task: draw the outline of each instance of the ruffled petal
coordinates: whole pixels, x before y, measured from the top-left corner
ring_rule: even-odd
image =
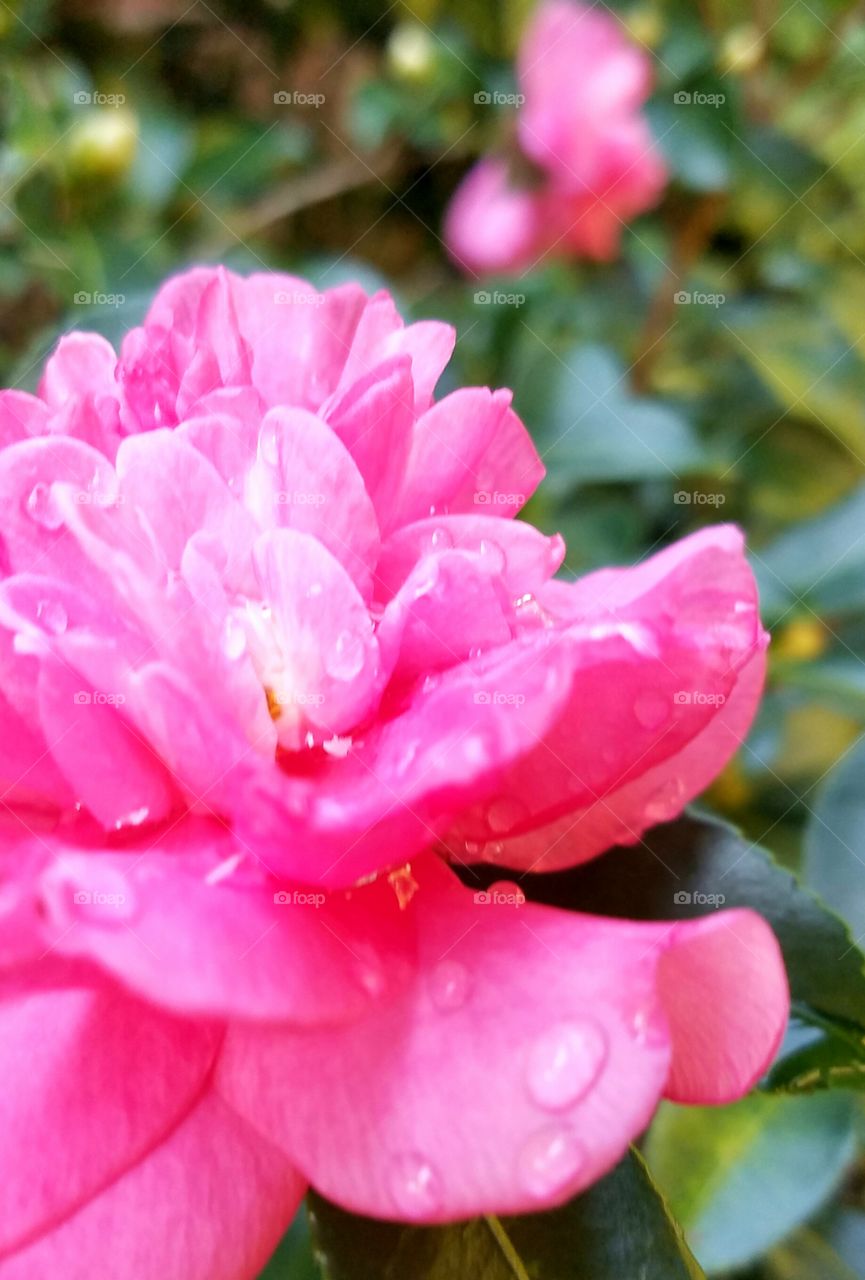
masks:
[[[217,1077],[218,1092],[283,1149],[319,1190],[349,1208],[372,1216],[436,1222],[488,1212],[518,1213],[562,1203],[605,1173],[646,1125],[680,1060],[690,1053],[679,1027],[696,995],[707,1005],[729,988],[725,966],[742,976],[742,943],[756,949],[753,968],[765,960],[768,977],[753,997],[747,986],[738,996],[749,1012],[735,1020],[704,1021],[704,1048],[715,1062],[739,1057],[740,1070],[723,1079],[726,1098],[742,1092],[773,1053],[786,1012],[773,939],[753,927],[748,913],[735,913],[707,947],[704,923],[675,926],[618,922],[526,904],[518,886],[503,884],[475,895],[428,858],[411,866],[412,893],[406,906],[416,929],[413,983],[351,1025],[296,1033],[287,1028],[231,1027]],[[699,957],[687,997],[676,996],[676,978],[693,957]],[[743,1055],[734,1042],[746,1024],[750,1043]]]

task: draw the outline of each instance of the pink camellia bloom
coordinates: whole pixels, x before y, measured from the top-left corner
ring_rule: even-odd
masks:
[[[257,1274],[310,1182],[338,1203],[373,1216],[434,1222],[490,1211],[516,1212],[558,1204],[610,1169],[664,1096],[705,1104],[739,1097],[763,1072],[782,1034],[789,999],[779,949],[767,924],[745,909],[669,924],[618,922],[527,903],[513,884],[475,895],[453,872],[454,860],[537,870],[571,866],[674,816],[723,766],[748,728],[762,685],[765,640],[739,532],[728,526],[702,531],[631,569],[603,570],[575,583],[553,580],[564,546],[512,517],[544,471],[507,393],[467,387],[435,401],[433,388],[454,344],[450,328],[434,322],[403,325],[389,297],[350,285],[320,293],[293,277],[197,269],[169,282],[118,355],[97,335],[66,336],[46,365],[38,397],[7,390],[0,405],[0,780],[3,790],[0,976],[0,1131],[5,1159],[0,1219],[0,1280],[91,1279],[108,1269],[117,1280],[235,1280]]]
[[[479,273],[523,270],[551,252],[607,261],[615,256],[625,223],[657,202],[666,181],[666,172],[640,108],[650,92],[651,70],[648,57],[624,36],[617,22],[608,13],[560,0],[544,0],[532,19],[521,46],[516,71],[523,102],[517,113],[517,140],[523,156],[537,171],[536,181],[528,186],[512,178],[504,158],[484,158],[469,172],[454,197],[445,222],[445,240],[455,261],[466,270]]]

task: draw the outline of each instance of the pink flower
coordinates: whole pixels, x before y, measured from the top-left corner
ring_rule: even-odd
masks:
[[[10,390],[0,397],[0,779],[3,789],[0,975],[0,1129],[6,1160],[0,1234],[0,1280],[56,1274],[84,1280],[103,1273],[107,1239],[117,1280],[230,1280],[257,1274],[310,1181],[339,1203],[369,1214],[427,1221],[557,1204],[603,1174],[647,1123],[660,1097],[713,1103],[740,1096],[766,1068],[784,1026],[788,995],[777,943],[763,920],[743,909],[670,925],[618,922],[527,904],[513,886],[476,898],[450,868],[449,857],[538,870],[573,865],[672,817],[716,774],[747,730],[761,689],[765,640],[739,532],[726,526],[696,534],[632,569],[601,571],[573,584],[553,580],[564,546],[511,517],[539,483],[543,466],[505,393],[470,387],[434,401],[433,388],[454,342],[451,330],[431,321],[404,327],[390,299],[349,285],[320,294],[297,278],[197,269],[168,283],[118,356],[97,335],[69,335],[49,359],[37,398]]]
[[[518,85],[524,101],[517,113],[517,139],[522,155],[538,172],[533,185],[512,178],[505,158],[484,158],[470,171],[455,194],[445,222],[445,239],[454,260],[465,270],[478,273],[524,270],[552,252],[608,261],[616,255],[625,223],[657,202],[666,180],[666,171],[639,107],[650,93],[650,64],[646,55],[626,39],[616,21],[606,13],[562,0],[544,0],[534,15],[520,49],[517,71]]]

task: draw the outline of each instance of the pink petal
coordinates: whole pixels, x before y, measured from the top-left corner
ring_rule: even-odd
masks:
[[[337,388],[342,394],[354,383],[369,376],[383,361],[407,354],[411,359],[412,378],[415,390],[415,411],[421,413],[430,405],[434,388],[442,371],[449,360],[455,343],[455,332],[451,326],[433,321],[421,321],[406,327],[390,296],[380,293],[370,300],[360,318]]]
[[[568,626],[552,632],[568,652],[573,681],[568,709],[552,733],[501,779],[500,799],[462,815],[449,844],[459,858],[465,840],[477,856],[511,866],[550,870],[585,860],[617,843],[634,843],[648,826],[673,818],[718,773],[742,740],[756,708],[762,686],[766,638],[758,619],[754,579],[743,556],[741,535],[730,526],[701,531],[631,570],[604,570],[574,584],[552,583],[538,594],[540,603]]]
[[[510,392],[491,392],[486,388],[462,388],[433,405],[415,424],[412,446],[401,496],[392,524],[406,524],[431,515],[460,512],[512,516],[523,506],[543,476],[543,467],[527,432],[510,408]]]
[[[111,1271],[118,1280],[163,1280],[174,1276],[189,1280],[255,1280],[296,1212],[305,1190],[305,1182],[269,1143],[259,1137],[209,1091],[178,1127],[165,1134],[163,1141],[124,1175],[109,1184],[80,1209],[20,1251],[0,1261],[0,1280],[32,1280],[37,1276],[61,1274],[69,1280],[92,1280],[106,1267],[106,1249],[119,1240]]]
[[[514,596],[537,592],[557,570],[564,557],[564,543],[558,535],[549,539],[528,523],[520,521],[503,521],[486,514],[459,515],[423,518],[394,532],[384,543],[376,574],[377,594],[383,601],[391,598],[405,581],[412,569],[424,555],[453,548],[482,555],[501,573],[509,591]]]
[[[366,911],[359,913],[348,895],[327,895],[278,879],[215,819],[186,818],[168,829],[144,828],[134,843],[119,850],[101,850],[98,843],[65,844],[51,836],[52,861],[29,890],[44,922],[41,951],[50,946],[53,954],[92,959],[141,995],[182,1014],[329,1024],[358,1016],[370,1003],[392,993],[404,978],[405,922],[390,911],[392,892],[384,879],[365,899]]]
[[[165,569],[178,569],[188,540],[196,533],[211,532],[230,555],[225,574],[228,581],[240,581],[247,572],[256,526],[251,516],[233,496],[224,482],[204,456],[168,429],[163,428],[125,439],[117,453],[117,470],[121,501],[142,523],[157,549]]]
[[[52,1227],[142,1158],[174,1128],[194,1102],[212,1067],[220,1035],[205,1023],[181,1023],[128,996],[106,989],[73,987],[0,998],[0,1054],[4,1087],[0,1096],[0,1133],[4,1154],[4,1176],[0,1198],[0,1255]],[[5,1279],[7,1263],[0,1263],[0,1275]]]
[[[390,525],[395,493],[401,488],[410,450],[414,416],[414,389],[410,356],[402,355],[391,358],[359,380],[323,408],[323,415],[351,453],[375,507],[380,526],[384,528]]]
[[[96,333],[74,332],[63,336],[46,364],[39,388],[39,396],[53,409],[61,408],[71,397],[116,391],[115,373],[117,355],[109,342]]]
[[[348,449],[326,424],[306,410],[281,408],[270,410],[261,425],[257,460],[245,478],[245,502],[264,529],[282,527],[313,535],[344,566],[363,596],[368,597],[379,550],[379,534],[374,508],[359,471]]]
[[[789,992],[783,959],[775,936],[762,918],[747,910],[730,910],[674,927],[672,942],[659,967],[659,989],[670,1024],[674,1058],[664,1094],[678,1103],[719,1104],[739,1098],[757,1082],[775,1056],[784,1033],[789,1007]]]
[[[516,1213],[560,1204],[603,1175],[645,1127],[666,1085],[679,1020],[698,993],[706,1006],[726,987],[725,964],[743,975],[741,913],[733,913],[721,945],[703,952],[704,925],[637,925],[527,905],[516,884],[474,895],[427,858],[411,865],[413,891],[404,907],[416,930],[414,982],[350,1026],[316,1029],[231,1027],[217,1077],[219,1093],[282,1148],[319,1190],[352,1210],[381,1217],[437,1222],[486,1212]],[[767,958],[769,975],[756,994],[754,1008],[731,1024],[712,1017],[703,1027],[717,1039],[706,1050],[715,1061],[734,1058],[746,1069],[725,1079],[727,1091],[740,1093],[770,1058],[786,1013],[773,939],[767,932],[746,939],[759,947],[750,971]],[[687,998],[669,994],[679,968],[702,953]],[[738,990],[741,1005],[751,1006],[749,987]],[[736,1043],[744,1028],[749,1044]]]
[[[11,389],[0,391],[0,448],[4,449],[9,445],[36,435],[45,434],[49,416],[48,411],[43,401],[27,393]]]
[[[123,718],[124,695],[113,692],[106,695],[84,687],[80,675],[64,662],[46,659],[42,662],[39,686],[40,721],[53,759],[66,778],[77,800],[109,830],[165,818],[176,805],[176,792],[159,757]]]
[[[272,689],[282,708],[278,728],[297,740],[295,749],[304,743],[304,725],[311,724],[331,734],[348,731],[367,716],[378,698],[379,652],[367,608],[344,569],[325,547],[309,534],[284,527],[262,535],[255,548],[256,567],[263,597],[272,609],[279,637],[278,648],[263,682]]]

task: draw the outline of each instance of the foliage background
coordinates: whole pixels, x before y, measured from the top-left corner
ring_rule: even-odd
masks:
[[[820,0],[653,0],[613,6],[655,62],[656,89],[648,111],[673,177],[662,206],[624,232],[620,260],[608,265],[555,264],[486,284],[458,277],[439,240],[443,209],[465,167],[507,124],[507,111],[475,100],[477,92],[513,89],[511,59],[530,0],[382,0],[66,0],[0,0],[3,141],[0,147],[0,361],[5,385],[33,386],[44,354],[62,330],[94,327],[113,339],[137,320],[162,277],[195,260],[222,260],[239,269],[289,268],[325,287],[349,277],[393,289],[407,314],[449,318],[460,333],[449,382],[508,385],[547,462],[551,476],[529,512],[534,522],[567,535],[570,573],[628,560],[718,517],[745,525],[773,639],[769,692],[751,739],[705,800],[819,892],[860,938],[865,932],[865,328],[865,18],[862,5]],[[844,1280],[865,1276],[865,1186],[859,1098],[862,1029],[851,1033],[843,1085],[808,1095],[762,1094],[719,1112],[662,1110],[644,1149],[707,1272],[737,1267],[754,1280]],[[272,1280],[297,1280],[317,1274],[301,1220],[266,1272]],[[494,290],[519,297],[518,305],[487,300]]]

